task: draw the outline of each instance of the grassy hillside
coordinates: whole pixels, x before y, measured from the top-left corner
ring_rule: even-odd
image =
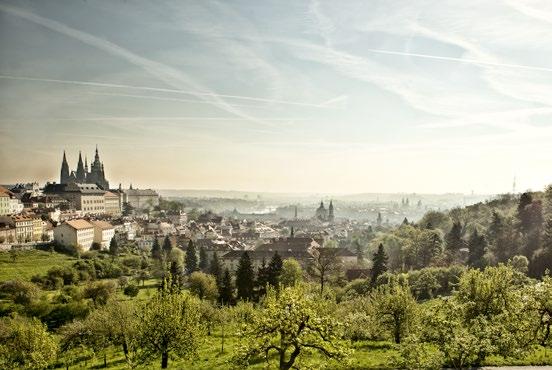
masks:
[[[24,251],[18,251],[14,262],[11,252],[0,252],[0,281],[4,281],[14,279],[20,279],[29,280],[33,275],[37,274],[44,275],[52,266],[58,266],[71,265],[77,259],[66,255],[54,252],[49,252],[37,250],[26,250]]]

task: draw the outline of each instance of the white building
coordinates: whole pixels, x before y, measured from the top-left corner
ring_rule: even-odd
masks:
[[[111,241],[115,234],[115,228],[109,223],[105,221],[90,221],[94,228],[94,242],[100,244],[102,249],[108,249]]]
[[[24,206],[18,198],[17,198],[14,197],[9,199],[9,214],[19,214],[23,211],[24,207]]]
[[[58,243],[65,246],[80,246],[85,250],[89,250],[94,241],[94,226],[86,220],[80,219],[70,220],[58,226],[54,230],[54,240]]]

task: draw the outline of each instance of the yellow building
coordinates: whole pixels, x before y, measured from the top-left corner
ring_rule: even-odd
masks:
[[[70,220],[58,226],[54,230],[54,239],[58,244],[66,246],[81,246],[85,251],[90,249],[94,241],[94,226],[86,220],[80,219]]]

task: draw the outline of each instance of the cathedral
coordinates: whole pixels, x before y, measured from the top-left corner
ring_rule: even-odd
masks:
[[[79,158],[76,171],[70,171],[66,158],[65,150],[64,152],[61,169],[60,182],[61,184],[76,183],[93,183],[105,190],[109,190],[109,184],[105,177],[104,166],[99,157],[98,148],[96,147],[94,162],[90,166],[90,172],[88,169],[88,164],[87,159],[83,162],[81,153],[79,151]]]
[[[331,200],[327,211],[325,207],[323,201],[321,201],[320,205],[317,209],[315,213],[315,218],[316,218],[321,221],[326,222],[334,222],[335,218],[334,213],[334,208],[333,203]]]

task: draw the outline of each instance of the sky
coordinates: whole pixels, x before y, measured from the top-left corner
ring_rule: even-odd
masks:
[[[0,1],[0,183],[59,181],[60,162],[65,149],[71,169],[75,169],[79,151],[91,161],[97,144],[110,183],[162,189],[209,189],[340,194],[369,192],[466,193],[501,193],[511,191],[515,176],[518,190],[540,190],[552,180],[552,2],[548,0],[442,0],[252,1],[92,0]]]

